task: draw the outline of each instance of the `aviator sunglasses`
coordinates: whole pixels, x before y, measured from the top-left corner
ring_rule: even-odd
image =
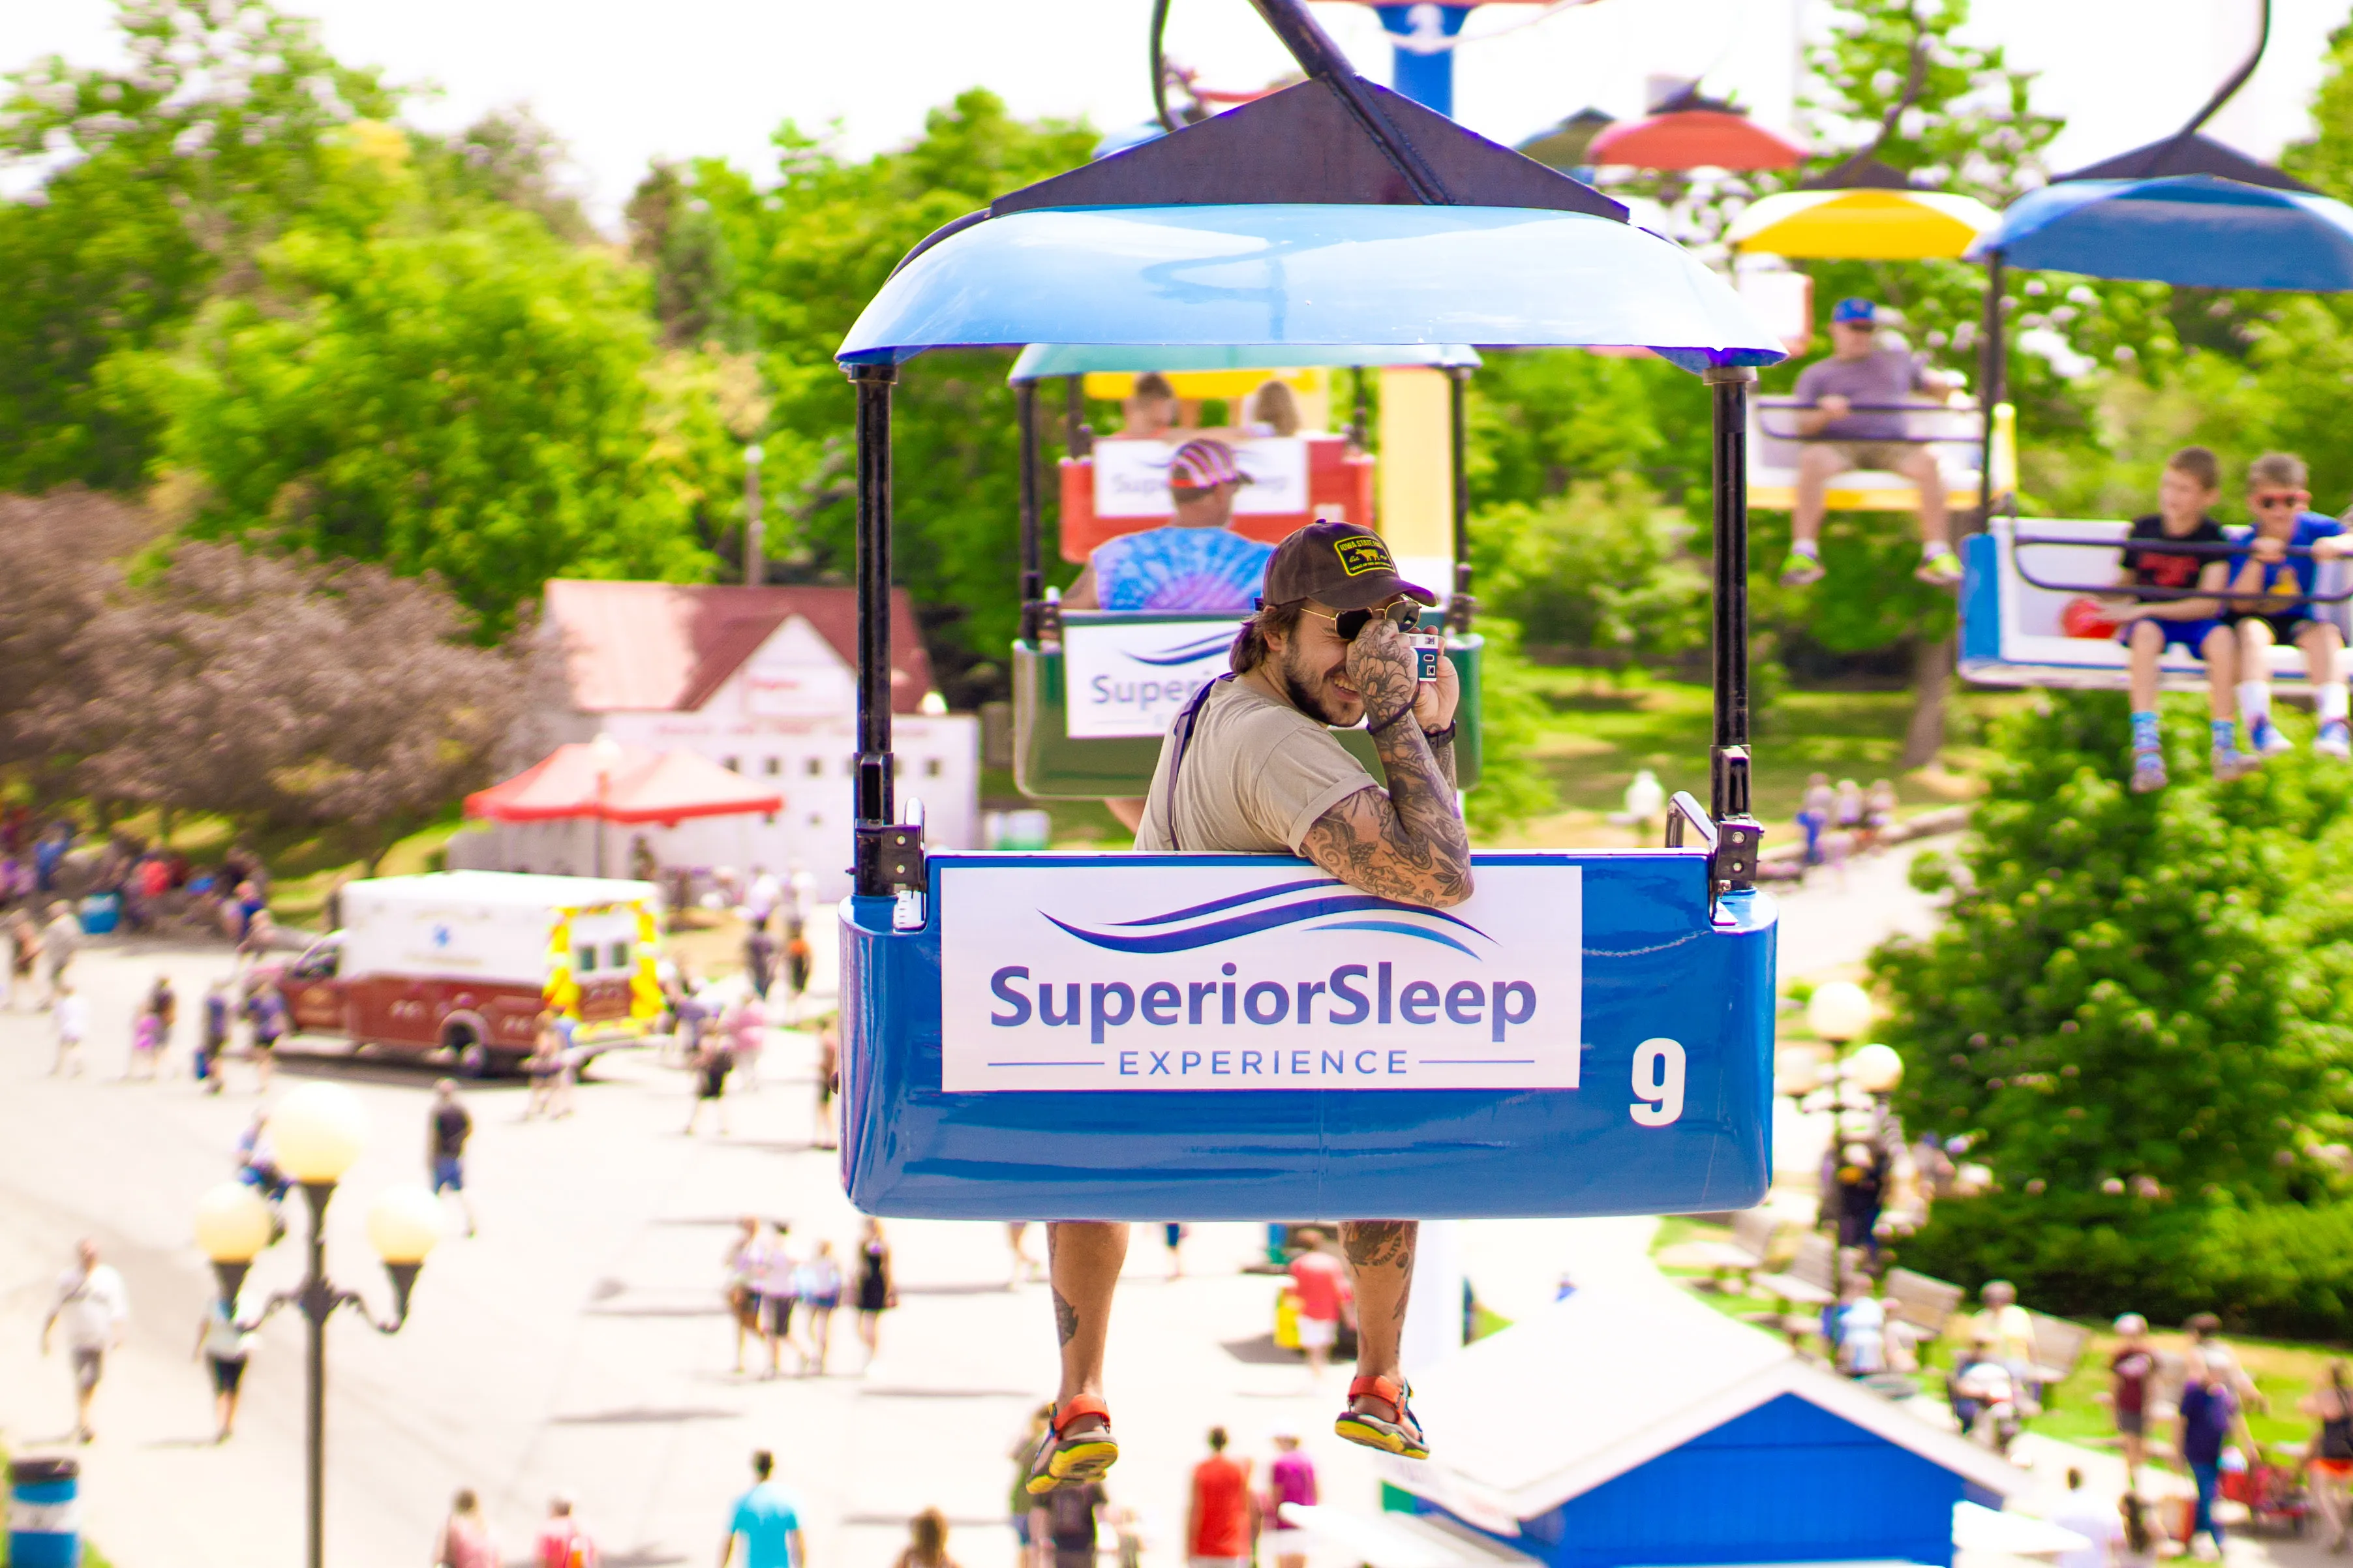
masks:
[[[1423,606],[1409,599],[1400,598],[1380,607],[1346,610],[1335,615],[1303,608],[1303,613],[1316,616],[1333,622],[1336,637],[1344,643],[1352,643],[1377,616],[1388,620],[1401,632],[1413,631],[1418,625]]]

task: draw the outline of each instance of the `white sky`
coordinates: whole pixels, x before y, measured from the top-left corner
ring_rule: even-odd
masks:
[[[720,154],[765,174],[771,131],[788,116],[812,131],[840,121],[847,150],[862,154],[916,134],[925,110],[975,83],[995,89],[1020,116],[1085,115],[1104,130],[1147,118],[1146,0],[280,0],[322,19],[327,43],[344,59],[384,66],[396,81],[438,83],[443,96],[411,111],[417,123],[451,129],[498,105],[525,102],[571,144],[592,209],[608,224],[650,157]],[[1457,116],[1474,130],[1510,143],[1589,103],[1623,117],[1640,112],[1646,76],[1705,72],[1711,90],[1736,90],[1766,124],[1788,127],[1797,27],[1820,30],[1827,0],[1596,0],[1459,54]],[[2061,169],[2125,150],[2175,129],[2216,85],[2251,40],[2257,0],[1975,0],[1972,35],[2008,45],[2014,64],[2043,72],[2036,102],[2071,121],[2053,157]],[[2244,151],[2267,157],[2303,131],[2328,29],[2345,20],[2353,0],[2276,0],[2273,38],[2263,69],[2208,130]],[[1168,48],[1212,86],[1258,86],[1289,65],[1245,0],[1174,0]],[[110,0],[0,0],[0,70],[53,51],[93,63],[112,58]],[[1387,80],[1390,54],[1368,7],[1321,3],[1314,11],[1368,76]],[[1472,17],[1467,35],[1491,31],[1537,14],[1537,6],[1497,4]]]

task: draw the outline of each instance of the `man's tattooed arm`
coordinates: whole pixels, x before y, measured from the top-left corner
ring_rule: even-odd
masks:
[[[1473,890],[1468,836],[1456,805],[1451,743],[1434,753],[1415,717],[1407,713],[1373,736],[1388,778],[1388,790],[1371,786],[1333,805],[1311,826],[1301,846],[1303,854],[1331,874],[1365,891],[1407,902],[1441,909],[1465,900]],[[1377,725],[1413,704],[1416,694],[1413,649],[1386,623],[1375,623],[1350,646],[1347,672],[1365,696],[1369,721]]]

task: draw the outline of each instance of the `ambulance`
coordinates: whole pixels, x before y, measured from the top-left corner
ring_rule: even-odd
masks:
[[[411,1054],[445,1053],[461,1071],[478,1077],[511,1068],[533,1050],[538,1015],[546,1008],[574,1020],[574,1044],[587,1053],[641,1039],[653,1031],[665,1008],[659,980],[661,903],[656,884],[638,880],[466,870],[353,881],[341,891],[343,928],[319,940],[289,964],[260,967],[254,978],[279,985],[299,1034],[342,1037],[357,1045]]]

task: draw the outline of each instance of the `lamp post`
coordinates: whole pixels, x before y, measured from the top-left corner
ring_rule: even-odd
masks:
[[[307,1562],[311,1568],[323,1568],[325,1325],[338,1308],[353,1307],[379,1333],[395,1333],[405,1324],[415,1279],[439,1235],[440,1214],[430,1194],[419,1186],[396,1186],[381,1194],[368,1215],[368,1235],[389,1276],[395,1298],[391,1319],[377,1320],[357,1293],[336,1287],[326,1276],[323,1230],[327,1208],[341,1178],[356,1159],[366,1135],[366,1115],[356,1096],[341,1085],[318,1081],[287,1094],[270,1116],[272,1137],[279,1165],[301,1186],[311,1215],[307,1270],[298,1289],[273,1293],[259,1317],[237,1325],[249,1331],[282,1307],[297,1307],[309,1325],[306,1437]],[[270,1240],[271,1217],[266,1204],[252,1188],[231,1182],[208,1191],[196,1205],[197,1239],[213,1263],[223,1300],[233,1316],[249,1264]]]
[[[1828,1179],[1823,1182],[1818,1206],[1818,1223],[1826,1219],[1831,1226],[1832,1244],[1831,1286],[1834,1313],[1841,1300],[1845,1283],[1842,1244],[1843,1193],[1837,1178],[1841,1145],[1841,1110],[1844,1097],[1844,1065],[1838,1060],[1839,1051],[1871,1026],[1873,1008],[1867,992],[1852,982],[1834,981],[1818,986],[1807,1003],[1807,1019],[1815,1036],[1831,1047],[1831,1060],[1823,1066],[1820,1081],[1831,1097],[1831,1159]]]
[[[765,582],[764,540],[760,473],[765,452],[760,445],[753,443],[744,447],[746,518],[744,555],[745,585],[760,586]]]
[[[610,776],[622,760],[623,753],[619,743],[607,732],[600,731],[592,742],[590,750],[596,770],[596,808],[592,829],[595,837],[593,859],[594,874],[600,879],[606,875],[606,840],[607,834],[607,816]]]

